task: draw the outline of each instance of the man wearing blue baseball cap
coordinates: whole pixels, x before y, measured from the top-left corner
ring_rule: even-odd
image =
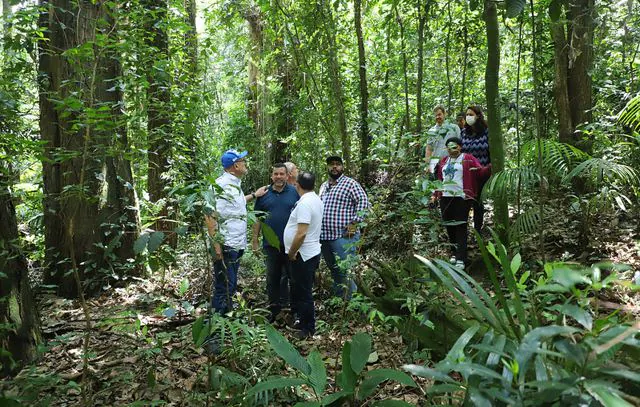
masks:
[[[266,187],[262,187],[248,195],[244,195],[241,188],[241,178],[248,173],[246,159],[247,151],[240,152],[232,149],[226,151],[220,159],[225,172],[216,179],[216,184],[224,191],[217,195],[215,203],[215,212],[204,216],[208,231],[212,239],[216,258],[214,265],[215,284],[211,302],[211,307],[214,312],[224,315],[232,309],[232,299],[235,294],[237,286],[237,277],[240,259],[244,252],[247,242],[247,214],[246,203],[266,194]]]

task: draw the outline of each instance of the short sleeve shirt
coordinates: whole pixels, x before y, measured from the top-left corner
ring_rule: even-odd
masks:
[[[256,200],[254,210],[269,212],[263,222],[271,228],[279,239],[281,249],[285,248],[283,237],[285,227],[289,219],[292,210],[299,198],[297,191],[293,186],[286,184],[281,192],[275,191],[271,185],[266,194]],[[270,245],[267,239],[263,235],[263,247],[269,247]]]
[[[285,253],[289,252],[297,231],[298,224],[308,224],[309,226],[304,240],[299,250],[301,256],[304,262],[321,253],[320,237],[322,225],[323,207],[323,203],[315,192],[308,192],[301,197],[292,211],[284,231],[284,235]]]
[[[427,144],[431,146],[433,153],[430,162],[432,169],[439,160],[447,155],[446,144],[446,140],[452,137],[460,137],[460,130],[458,126],[447,122],[445,122],[441,125],[435,125],[428,131]]]
[[[227,172],[223,172],[225,173],[216,179],[216,184],[224,190],[216,197],[216,211],[218,218],[219,231],[224,238],[224,244],[238,250],[246,249],[247,214],[245,198],[241,188],[241,180],[237,177]]]
[[[335,240],[343,236],[346,228],[350,223],[363,221],[364,213],[370,206],[366,193],[360,184],[353,179],[342,174],[334,184],[327,182],[323,183],[320,189],[320,194],[324,207],[321,240]]]

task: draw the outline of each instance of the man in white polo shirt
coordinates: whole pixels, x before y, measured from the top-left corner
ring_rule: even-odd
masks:
[[[323,204],[318,195],[314,192],[315,184],[315,174],[304,172],[297,177],[296,188],[300,197],[290,216],[284,232],[284,238],[285,250],[291,262],[291,300],[293,312],[297,314],[299,320],[297,337],[302,339],[312,336],[315,332],[315,318],[314,303],[312,291],[314,282],[315,274],[319,264],[321,251],[320,238],[322,224]]]

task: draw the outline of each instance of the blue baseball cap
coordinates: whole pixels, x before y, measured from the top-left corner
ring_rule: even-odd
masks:
[[[234,163],[248,155],[248,151],[239,152],[235,149],[231,149],[224,152],[221,158],[222,165],[224,169],[231,167]]]

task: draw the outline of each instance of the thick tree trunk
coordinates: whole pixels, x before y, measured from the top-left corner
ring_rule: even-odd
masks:
[[[295,68],[290,58],[283,40],[279,37],[275,43],[277,49],[279,50],[277,60],[277,71],[278,79],[280,83],[279,105],[279,111],[276,118],[276,133],[272,142],[273,146],[272,153],[272,163],[288,161],[291,157],[290,153],[287,149],[288,145],[286,141],[292,134],[295,128],[295,107],[298,97],[298,91],[295,81]]]
[[[569,40],[568,65],[568,85],[569,103],[571,107],[571,113],[572,125],[577,126],[591,122],[593,117],[592,112],[593,104],[591,71],[593,64],[593,49],[595,0],[571,0],[567,14],[568,18],[570,35]],[[586,151],[591,153],[592,141],[584,139],[580,131],[576,136],[576,145]]]
[[[488,123],[489,127],[489,140],[492,170],[494,174],[504,170],[504,149],[500,118],[499,80],[500,66],[500,44],[499,29],[496,3],[491,0],[485,0],[484,17],[486,23],[487,39],[487,52],[488,50],[485,78]],[[494,222],[500,233],[500,237],[506,241],[509,223],[507,202],[505,198],[496,197],[494,201]]]
[[[342,81],[340,75],[340,65],[337,54],[336,33],[335,23],[330,4],[323,0],[323,14],[325,17],[325,35],[329,46],[327,50],[328,54],[329,72],[334,99],[338,129],[340,135],[342,147],[342,157],[345,164],[345,172],[350,173],[352,169],[351,160],[351,151],[350,138],[347,129],[346,115],[344,103],[344,94]]]
[[[572,125],[571,110],[568,89],[568,48],[564,26],[559,20],[554,20],[552,16],[551,26],[551,30],[554,47],[554,65],[555,69],[554,88],[554,95],[557,109],[559,132],[559,141],[567,143],[572,143],[574,126]]]
[[[117,83],[118,68],[113,45],[113,17],[118,10],[107,9],[106,3],[75,2],[68,0],[42,0],[41,22],[47,41],[40,42],[40,126],[42,139],[45,143],[45,158],[43,162],[45,239],[47,267],[44,283],[55,284],[60,295],[72,297],[77,295],[77,286],[71,272],[71,254],[75,254],[75,264],[80,265],[79,275],[89,293],[100,289],[113,268],[126,267],[131,249],[130,243],[137,237],[136,211],[128,209],[135,206],[130,165],[122,156],[122,151],[126,146],[126,134],[118,113],[121,97]],[[112,42],[109,47],[87,47],[82,45],[94,41],[99,33],[102,41]],[[114,259],[113,254],[126,256]]]
[[[362,25],[361,0],[354,0],[354,18],[358,48],[359,74],[360,104],[359,136],[360,142],[360,157],[361,165],[360,178],[363,183],[368,184],[370,180],[369,179],[370,166],[369,149],[371,142],[371,137],[369,133],[368,120],[368,104],[369,97],[367,80],[366,61]]]
[[[154,224],[153,228],[166,234],[167,240],[172,247],[177,247],[177,236],[174,231],[176,223],[170,220],[175,217],[175,207],[168,201],[167,190],[170,186],[170,182],[166,175],[170,169],[171,145],[171,127],[170,86],[169,58],[167,24],[167,0],[143,0],[143,6],[145,10],[145,18],[144,25],[146,34],[145,39],[148,50],[146,75],[148,83],[147,97],[148,170],[147,185],[150,201],[154,203],[164,199],[164,203],[158,215],[160,219]]]
[[[0,349],[6,350],[10,354],[0,353],[0,362],[2,366],[1,376],[9,375],[16,371],[21,365],[31,362],[36,356],[37,345],[41,340],[41,336],[38,311],[33,300],[32,292],[29,284],[28,273],[26,260],[18,245],[18,232],[15,211],[11,198],[11,194],[6,182],[9,178],[6,173],[7,167],[2,167],[0,175],[0,310]]]
[[[188,102],[190,108],[187,110],[184,125],[184,139],[189,145],[189,162],[187,168],[188,173],[187,176],[188,181],[192,183],[197,182],[200,178],[198,171],[197,159],[198,155],[198,144],[196,128],[197,112],[196,106],[199,100],[198,93],[196,88],[199,76],[198,63],[198,46],[196,26],[196,17],[197,13],[196,0],[185,0],[185,8],[186,14],[185,23],[188,29],[185,34],[185,42],[187,57],[187,72]]]

